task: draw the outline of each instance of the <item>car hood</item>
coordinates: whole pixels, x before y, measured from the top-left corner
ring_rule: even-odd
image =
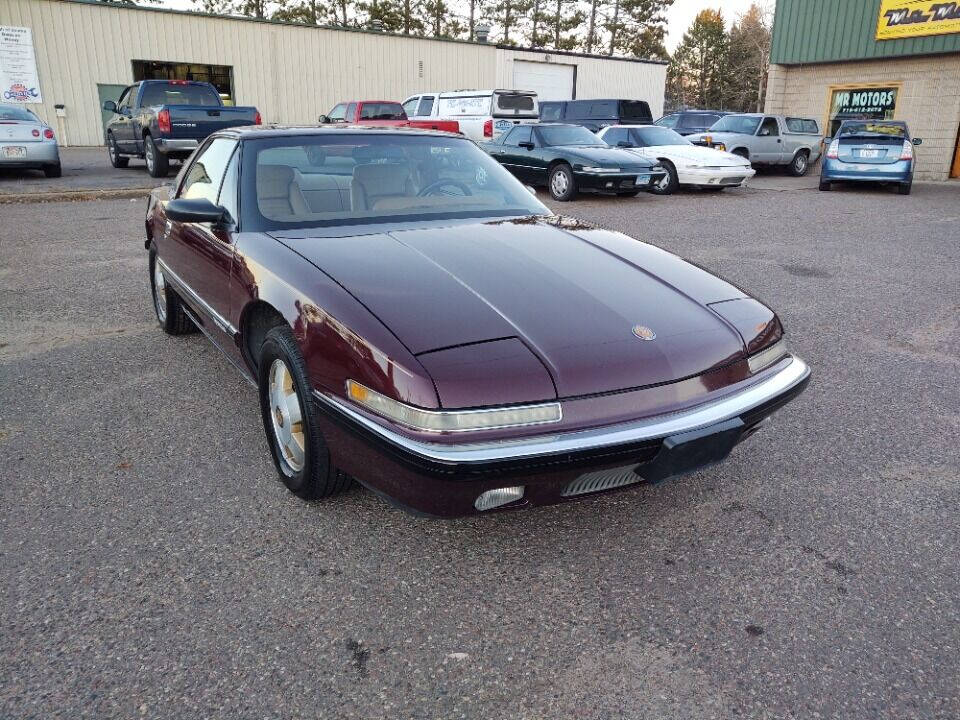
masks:
[[[677,381],[726,364],[744,356],[744,343],[735,328],[707,306],[709,302],[745,297],[741,291],[668,253],[617,233],[598,230],[564,218],[523,218],[341,237],[311,237],[308,230],[293,238],[289,232],[275,236],[337,281],[396,335],[413,354],[421,357],[445,349],[516,338],[548,369],[558,397],[573,397]],[[651,335],[637,326],[649,328],[656,336],[648,341],[637,336]]]
[[[707,131],[686,136],[690,142],[700,141],[709,136],[715,141],[725,142],[736,139],[740,139],[746,137],[753,137],[752,135],[730,132],[715,132]]]
[[[596,164],[602,166],[618,167],[623,165],[638,166],[648,166],[652,167],[655,163],[640,157],[621,148],[607,147],[575,146],[553,146],[547,149],[562,155],[571,160],[587,165]]]
[[[734,154],[700,146],[690,145],[669,145],[667,146],[652,146],[634,150],[639,154],[652,155],[658,157],[663,157],[686,164],[695,164],[715,167],[722,166],[742,166],[748,163],[745,159]]]

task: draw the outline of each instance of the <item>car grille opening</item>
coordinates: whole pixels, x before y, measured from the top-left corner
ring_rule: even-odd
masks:
[[[570,497],[593,493],[643,482],[643,478],[635,472],[639,464],[587,473],[570,482],[561,492],[561,497]]]
[[[734,177],[725,177],[720,180],[720,185],[739,185],[744,181],[745,177],[743,176],[738,176]]]

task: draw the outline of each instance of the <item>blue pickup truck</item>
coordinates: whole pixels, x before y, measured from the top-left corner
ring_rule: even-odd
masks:
[[[106,128],[106,140],[111,163],[116,168],[126,167],[131,156],[145,159],[149,174],[154,177],[166,177],[171,159],[186,159],[206,137],[220,129],[236,126],[260,124],[262,118],[255,107],[236,107],[224,105],[215,87],[210,83],[179,80],[144,80],[127,87],[116,102],[110,100],[103,102],[103,109],[114,114]]]

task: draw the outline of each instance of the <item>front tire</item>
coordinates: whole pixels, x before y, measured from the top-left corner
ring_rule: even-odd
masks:
[[[158,151],[151,135],[146,135],[144,139],[144,155],[148,172],[151,177],[159,178],[166,177],[169,171],[169,160],[166,155]]]
[[[577,193],[577,186],[575,177],[570,166],[566,164],[558,164],[550,173],[548,185],[550,193],[554,200],[563,202],[572,200]]]
[[[303,499],[311,499],[333,495],[348,489],[351,479],[331,466],[329,451],[319,427],[319,416],[311,396],[311,388],[302,354],[290,328],[286,324],[276,326],[268,332],[260,349],[259,362],[259,387],[262,421],[275,465],[282,480],[289,490]]]
[[[806,152],[798,152],[788,166],[787,169],[788,174],[794,177],[800,177],[806,174],[809,167],[809,159]]]
[[[195,326],[183,309],[180,299],[164,277],[163,270],[157,260],[156,253],[151,251],[149,263],[152,295],[155,313],[159,323],[164,332],[170,335],[184,335],[195,331]]]
[[[679,187],[679,182],[676,169],[673,164],[665,161],[660,164],[666,171],[666,176],[658,183],[650,187],[650,193],[657,195],[672,195]]]
[[[108,136],[108,154],[112,167],[117,168],[124,168],[128,166],[129,162],[129,158],[121,155],[113,135],[111,132]]]

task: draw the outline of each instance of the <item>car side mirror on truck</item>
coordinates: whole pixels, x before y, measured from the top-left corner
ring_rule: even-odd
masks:
[[[118,112],[116,102],[112,100],[105,100],[102,105],[102,109],[106,111],[111,112],[116,114]]]
[[[190,223],[221,223],[227,216],[225,209],[216,205],[206,198],[198,198],[190,199],[178,198],[168,202],[166,208],[166,214],[169,219],[179,222]]]
[[[321,124],[328,124],[331,122],[330,118],[326,115],[325,114],[321,114],[318,118],[318,123]]]
[[[914,138],[913,137],[912,142],[914,146],[918,146],[922,144],[922,142],[923,142],[921,138]]]

